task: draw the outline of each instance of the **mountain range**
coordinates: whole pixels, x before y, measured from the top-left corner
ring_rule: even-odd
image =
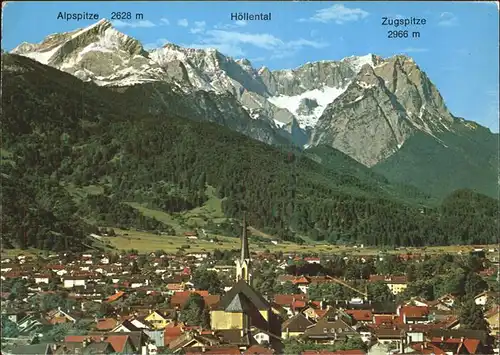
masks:
[[[11,244],[62,248],[64,244],[57,235],[84,235],[94,224],[172,231],[171,227],[141,214],[127,202],[147,203],[151,208],[174,213],[201,205],[206,201],[205,186],[214,186],[226,216],[238,218],[242,208],[248,211],[251,224],[285,240],[301,241],[301,236],[338,243],[356,241],[372,244],[412,245],[487,242],[494,236],[496,198],[498,189],[498,135],[471,121],[456,117],[448,110],[437,88],[411,58],[402,55],[389,58],[371,55],[305,64],[297,69],[272,71],[265,67],[254,68],[248,60],[228,57],[215,50],[187,49],[172,44],[147,52],[138,41],[115,30],[109,21],[103,20],[87,28],[51,35],[38,44],[22,43],[8,54],[2,54],[3,99],[5,121],[2,133],[2,168],[10,204],[3,203],[2,213],[7,215],[1,227]],[[98,186],[102,194],[75,199],[71,185],[80,191]],[[464,206],[467,199],[482,212],[457,212],[456,205]],[[49,220],[42,229],[26,219],[26,211],[33,211],[32,220]]]
[[[213,49],[190,49],[172,44],[147,52],[140,42],[114,29],[111,22],[104,19],[91,26],[70,32],[50,35],[38,44],[23,43],[11,51],[69,73],[85,81],[92,81],[98,85],[119,88],[135,86],[147,87],[153,95],[147,104],[151,110],[169,111],[170,96],[175,95],[185,98],[188,112],[197,112],[198,119],[216,122],[268,144],[283,144],[284,140],[303,148],[321,145],[327,145],[339,150],[366,166],[375,169],[393,181],[414,185],[427,192],[440,196],[462,187],[472,188],[492,196],[497,196],[498,184],[497,135],[474,122],[454,116],[448,109],[437,88],[412,58],[400,55],[385,59],[375,55],[355,56],[336,61],[323,61],[305,64],[295,69],[270,71],[267,67],[255,68],[247,59],[233,59]]]

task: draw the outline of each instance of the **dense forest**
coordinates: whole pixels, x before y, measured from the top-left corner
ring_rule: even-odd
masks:
[[[206,201],[206,185],[213,186],[222,202],[225,216],[239,218],[244,210],[251,225],[285,240],[301,241],[303,237],[335,243],[363,243],[367,245],[401,245],[410,246],[496,242],[498,200],[466,190],[460,190],[447,197],[442,204],[411,186],[393,185],[380,175],[360,168],[358,163],[342,157],[342,153],[329,148],[303,152],[293,147],[266,145],[213,123],[197,122],[181,116],[147,112],[134,102],[141,101],[140,86],[118,92],[80,81],[72,76],[16,55],[2,55],[3,74],[2,101],[3,109],[2,150],[2,238],[9,246],[66,249],[69,239],[82,241],[71,246],[84,245],[85,236],[94,225],[117,226],[169,232],[172,228],[144,215],[123,202],[145,202],[156,209],[171,213],[199,206]],[[103,194],[75,200],[68,190],[68,186],[86,187],[101,186]]]

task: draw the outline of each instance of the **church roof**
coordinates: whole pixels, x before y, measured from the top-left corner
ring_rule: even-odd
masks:
[[[227,292],[221,299],[216,309],[221,309],[225,310],[229,312],[240,312],[242,311],[237,311],[238,307],[244,310],[248,309],[252,305],[259,310],[266,310],[270,309],[270,305],[262,296],[243,280],[240,280],[234,285],[232,289]]]
[[[250,307],[250,303],[248,299],[241,293],[235,295],[235,296],[228,305],[225,310],[227,312],[235,312],[240,313],[242,312],[246,313],[249,311]]]

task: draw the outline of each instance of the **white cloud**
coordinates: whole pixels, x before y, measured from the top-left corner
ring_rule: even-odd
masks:
[[[249,23],[248,22],[243,20],[239,20],[228,24],[222,24],[220,23],[214,26],[214,29],[229,29],[240,28],[245,26]]]
[[[234,22],[235,25],[239,27],[243,27],[247,25],[247,21],[243,20],[238,20]]]
[[[430,51],[429,50],[428,48],[410,47],[408,47],[404,49],[399,52],[408,53],[418,53]]]
[[[278,38],[271,34],[258,34],[244,33],[232,31],[215,30],[211,30],[206,33],[210,36],[205,40],[209,42],[211,41],[216,43],[239,44],[252,45],[256,47],[269,50],[279,46],[283,45],[283,42]]]
[[[313,16],[307,19],[299,19],[300,22],[306,22],[308,21],[324,23],[334,22],[337,24],[343,24],[347,22],[357,21],[365,18],[370,14],[360,8],[348,8],[341,4],[335,4],[333,6],[321,9],[316,12]]]
[[[211,30],[206,32],[202,38],[200,38],[199,43],[188,45],[188,47],[197,48],[215,48],[225,54],[232,56],[245,56],[245,51],[241,48],[251,46],[271,52],[270,55],[274,58],[281,58],[293,55],[299,50],[306,47],[317,49],[327,47],[328,43],[321,41],[304,39],[302,38],[290,41],[285,41],[271,34],[265,33],[256,34],[254,33],[243,33],[234,31],[216,30]]]
[[[458,18],[452,13],[448,12],[444,12],[442,13],[441,13],[438,21],[438,25],[440,26],[449,27],[454,26],[458,24]]]
[[[162,25],[169,25],[170,23],[170,21],[166,18],[161,18],[160,21]]]
[[[158,39],[154,42],[145,44],[144,47],[146,50],[150,50],[162,47],[166,44],[171,42],[164,38],[159,38],[161,39]]]
[[[114,20],[116,21],[112,21],[112,25],[117,28],[123,28],[127,27],[134,28],[147,28],[154,27],[157,25],[152,22],[148,20],[144,20],[129,22],[127,22],[119,20]]]
[[[177,24],[182,27],[188,27],[189,23],[187,19],[181,19],[177,21]]]
[[[190,29],[190,32],[194,34],[200,33],[204,32],[206,24],[206,22],[204,21],[195,21],[194,23],[194,27]]]

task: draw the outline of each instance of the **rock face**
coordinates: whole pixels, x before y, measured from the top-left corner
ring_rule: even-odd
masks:
[[[435,86],[411,58],[404,56],[396,56],[385,59],[372,54],[348,57],[338,61],[323,61],[305,64],[295,69],[270,71],[266,66],[256,70],[248,60],[228,57],[214,49],[197,49],[185,48],[172,44],[147,52],[138,41],[114,29],[109,21],[103,20],[84,29],[49,36],[39,44],[23,43],[11,52],[30,57],[86,80],[91,80],[99,85],[125,87],[140,84],[135,90],[149,92],[153,87],[152,99],[144,100],[157,110],[169,108],[170,91],[176,92],[176,101],[185,102],[183,115],[213,121],[270,144],[282,143],[284,139],[304,147],[326,145],[336,148],[370,168],[387,159],[400,150],[409,138],[420,132],[445,147],[449,139],[459,130],[468,128],[452,116]]]
[[[439,133],[451,130],[454,119],[446,107],[441,96],[435,87],[412,59],[402,56],[396,56],[380,63],[374,67],[365,64],[344,93],[337,98],[333,104],[329,105],[320,118],[314,132],[312,145],[326,144],[337,148],[367,166],[372,166],[387,158],[397,151],[412,134],[420,131],[439,141]]]

